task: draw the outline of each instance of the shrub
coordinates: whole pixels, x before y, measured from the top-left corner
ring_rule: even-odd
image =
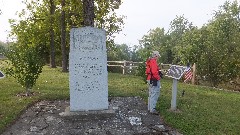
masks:
[[[39,75],[42,71],[42,68],[44,64],[43,60],[41,56],[41,51],[35,46],[28,45],[20,46],[16,45],[13,45],[9,48],[4,51],[4,55],[7,57],[10,62],[9,62],[7,67],[4,69],[6,73],[6,75],[9,75],[18,80],[16,81],[22,85],[22,86],[26,88],[26,95],[28,96],[30,93],[30,91],[35,84],[37,79],[38,79]]]
[[[137,68],[135,76],[136,75],[137,76],[141,76],[144,81],[146,82],[146,76],[145,72],[146,68],[145,62],[144,62],[140,64],[139,64]]]

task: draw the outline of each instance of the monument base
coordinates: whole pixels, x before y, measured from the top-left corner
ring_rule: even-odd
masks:
[[[94,119],[107,118],[112,117],[116,115],[116,111],[118,108],[119,107],[115,107],[109,106],[109,108],[105,110],[97,110],[81,111],[70,111],[70,106],[68,106],[67,108],[66,106],[65,112],[59,113],[60,116],[67,117],[72,117],[80,119]]]

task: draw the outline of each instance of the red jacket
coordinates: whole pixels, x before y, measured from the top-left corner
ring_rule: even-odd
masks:
[[[151,58],[147,60],[146,65],[147,66],[146,69],[147,80],[150,80],[152,78],[158,80],[160,80],[160,77],[159,72],[160,68],[158,66],[156,59]]]

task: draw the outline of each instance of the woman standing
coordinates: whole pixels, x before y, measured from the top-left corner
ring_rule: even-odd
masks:
[[[159,74],[160,69],[157,63],[157,59],[161,56],[160,55],[158,51],[153,51],[152,54],[151,58],[148,59],[146,63],[147,66],[146,71],[147,76],[147,80],[149,87],[148,107],[148,111],[150,111],[150,113],[157,114],[158,114],[157,110],[156,109],[156,104],[160,95],[160,88],[161,88],[160,84],[160,80],[161,78]]]

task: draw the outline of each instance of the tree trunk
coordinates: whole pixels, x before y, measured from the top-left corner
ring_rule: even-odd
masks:
[[[65,8],[64,10],[65,6],[65,0],[62,0],[61,5],[62,5],[61,20],[61,41],[62,57],[62,72],[66,72],[68,71],[67,68],[67,64],[68,66],[67,62],[66,47],[66,30],[65,15]]]
[[[94,26],[94,20],[95,16],[94,11],[94,0],[83,0],[83,8],[84,20],[84,24],[82,25],[87,26],[95,27]]]
[[[53,28],[54,20],[53,16],[54,18],[55,8],[56,8],[54,4],[54,0],[50,0],[50,50],[51,48],[50,53],[51,51],[50,58],[50,67],[52,68],[56,68],[55,57],[55,52],[54,37],[54,32]]]
[[[27,85],[26,87],[26,91],[25,96],[30,96],[31,94],[30,89]]]

